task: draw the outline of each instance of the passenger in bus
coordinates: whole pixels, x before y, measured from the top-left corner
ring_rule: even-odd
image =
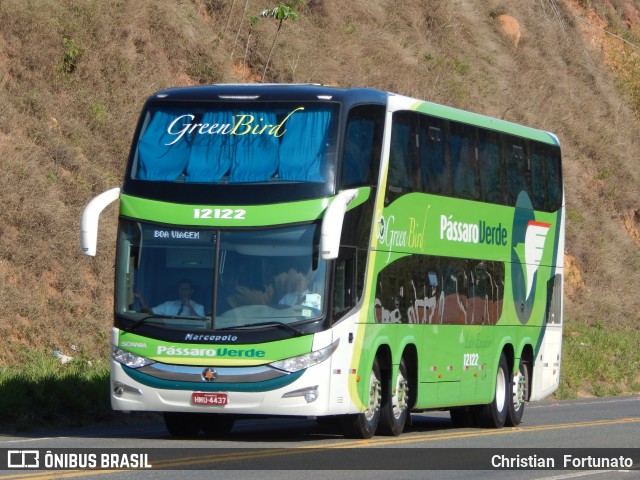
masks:
[[[191,299],[194,291],[192,282],[188,279],[183,279],[179,281],[177,291],[179,299],[174,300],[170,300],[151,308],[147,304],[144,298],[140,292],[136,292],[135,295],[140,302],[143,312],[169,316],[190,317],[205,317],[204,307]]]
[[[288,292],[281,297],[279,301],[279,305],[286,305],[293,306],[298,305],[309,306],[317,309],[321,309],[321,295],[312,292],[317,288],[313,285],[320,280],[315,273],[310,271],[306,274],[299,272],[294,269],[290,269],[289,271],[276,276],[275,283],[279,290],[283,290]]]
[[[310,293],[308,286],[309,283],[308,276],[294,269],[290,269],[288,272],[284,272],[280,274],[274,279],[277,289],[288,292],[281,297],[278,303],[281,305],[301,305],[304,301],[306,294]]]

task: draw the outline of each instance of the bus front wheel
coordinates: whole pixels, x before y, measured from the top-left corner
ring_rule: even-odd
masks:
[[[343,427],[345,436],[349,438],[356,438],[367,439],[372,437],[375,433],[379,423],[382,393],[380,369],[377,358],[373,364],[369,378],[368,393],[366,409],[364,412],[352,415],[348,415],[343,418]]]

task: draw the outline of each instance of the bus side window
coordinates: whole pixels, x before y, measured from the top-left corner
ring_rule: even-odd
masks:
[[[548,195],[547,191],[548,181],[547,175],[545,171],[545,157],[547,154],[547,146],[531,142],[531,170],[532,194],[532,201],[534,209],[539,210],[543,210],[547,208],[547,199]]]
[[[341,188],[349,188],[364,185],[375,185],[377,180],[380,161],[385,110],[383,106],[365,105],[352,108],[347,121],[343,155],[343,163],[341,177]]]
[[[451,183],[450,168],[448,154],[446,128],[448,123],[436,118],[422,116],[420,128],[420,157],[422,165],[422,188],[424,192],[443,195],[449,195],[451,191]]]
[[[468,315],[468,323],[477,325],[480,324],[485,325],[490,323],[490,305],[493,296],[489,290],[489,281],[490,277],[487,262],[483,261],[469,261],[470,267],[469,275],[470,275],[468,299],[469,310]]]
[[[375,318],[377,323],[408,323],[408,314],[407,310],[409,293],[407,287],[407,281],[408,271],[411,266],[411,256],[394,261],[379,272],[376,284],[375,301]]]
[[[501,153],[501,145],[500,136],[498,133],[485,130],[480,130],[478,140],[478,158],[481,196],[481,200],[487,202],[500,204],[504,203],[504,194],[503,161]]]
[[[387,191],[388,200],[392,201],[399,195],[414,191],[413,179],[415,178],[415,174],[413,170],[416,146],[415,125],[417,118],[417,114],[410,112],[396,112],[393,117],[393,126],[392,130],[388,172]]]
[[[336,259],[336,263],[333,282],[333,306],[332,310],[334,323],[339,320],[355,306],[356,302],[355,286],[356,256],[356,249],[352,247],[341,247],[338,259]]]
[[[490,318],[491,324],[496,324],[501,318],[504,294],[504,280],[505,270],[503,262],[488,262],[489,267],[489,276],[493,302],[490,314]]]
[[[450,258],[447,263],[442,269],[443,279],[444,301],[442,324],[466,324],[468,321],[468,308],[467,301],[468,289],[467,260]]]
[[[507,179],[508,205],[515,206],[518,196],[522,191],[526,191],[531,197],[531,165],[525,142],[521,140],[511,137],[506,137],[505,148],[507,175]]]
[[[450,150],[453,192],[456,197],[475,200],[479,198],[478,177],[478,163],[476,143],[476,129],[472,127],[462,124],[450,123],[450,129],[449,146]]]
[[[439,258],[434,256],[426,256],[424,265],[426,289],[426,299],[428,306],[428,314],[426,319],[426,323],[431,324],[435,324],[442,323],[442,310],[444,307],[444,298],[442,290],[442,282],[439,275],[440,265]]]
[[[560,157],[560,149],[556,147],[549,147],[545,156],[544,159],[546,167],[545,170],[548,189],[547,194],[547,211],[555,211],[561,207],[562,199],[562,177]]]

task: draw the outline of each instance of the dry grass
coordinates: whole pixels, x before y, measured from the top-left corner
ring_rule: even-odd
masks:
[[[0,193],[2,200],[0,229],[0,335],[10,340],[0,355],[0,364],[16,362],[17,344],[46,351],[76,345],[86,357],[106,355],[110,325],[116,209],[112,207],[103,215],[97,259],[82,258],[78,246],[79,218],[83,205],[96,194],[119,184],[137,115],[145,98],[155,90],[169,86],[260,78],[278,23],[261,18],[248,38],[249,18],[268,6],[255,0],[106,1],[75,0],[0,0]],[[477,2],[435,0],[421,1],[354,0],[346,4],[337,0],[303,0],[296,2],[299,20],[286,22],[280,32],[266,80],[281,82],[318,82],[346,86],[368,86],[419,97],[553,131],[564,145],[564,170],[569,208],[566,246],[583,281],[568,298],[566,314],[575,321],[638,333],[640,305],[640,251],[625,225],[625,218],[639,209],[637,155],[640,150],[640,130],[631,101],[616,89],[616,78],[630,81],[619,72],[616,77],[576,16],[587,13],[575,9],[583,4],[605,11],[608,19],[620,19],[615,28],[625,29],[623,2],[593,1]],[[495,16],[505,13],[518,18],[523,33],[517,49],[502,33]]]

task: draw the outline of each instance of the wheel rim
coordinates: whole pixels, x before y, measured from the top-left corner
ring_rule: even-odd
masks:
[[[367,410],[364,412],[365,418],[369,421],[376,415],[380,407],[381,401],[381,384],[374,371],[371,372],[370,383],[369,397],[368,401]]]
[[[498,371],[496,385],[496,389],[495,398],[497,410],[501,412],[504,409],[506,400],[506,386],[505,375],[504,371],[501,367]]]
[[[393,396],[393,413],[395,420],[399,419],[402,415],[408,408],[408,382],[404,376],[402,371],[399,371],[397,380],[396,389],[396,395]]]
[[[526,390],[526,380],[525,376],[519,370],[513,377],[513,393],[512,395],[514,411],[518,411],[524,403],[524,401]]]

